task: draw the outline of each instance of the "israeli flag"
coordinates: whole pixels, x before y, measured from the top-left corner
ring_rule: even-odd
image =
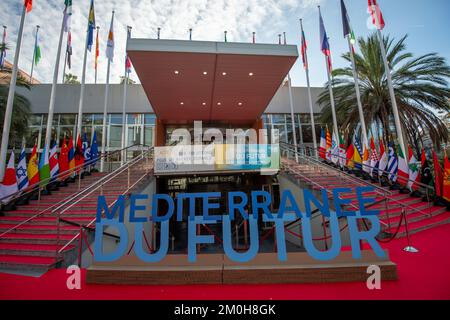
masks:
[[[19,192],[25,189],[29,186],[29,183],[27,173],[27,168],[26,155],[25,148],[23,148],[19,157],[19,160],[16,172],[16,174]]]

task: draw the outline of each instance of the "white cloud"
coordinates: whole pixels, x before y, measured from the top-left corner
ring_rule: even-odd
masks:
[[[143,38],[155,38],[157,27],[161,27],[161,37],[169,39],[188,39],[188,29],[193,27],[193,40],[223,40],[223,31],[228,30],[228,41],[251,41],[252,31],[257,32],[257,42],[277,42],[277,35],[287,28],[286,23],[288,16],[301,16],[303,11],[312,9],[324,0],[213,0],[102,0],[95,3],[96,22],[100,27],[100,50],[98,78],[99,83],[105,82],[106,68],[105,48],[112,10],[116,10],[115,25],[115,60],[111,70],[111,82],[116,84],[123,73],[123,60],[125,49],[126,25],[133,26],[132,37]],[[34,1],[33,9],[26,18],[20,61],[20,68],[29,72],[31,64],[34,42],[34,29],[37,24],[41,25],[40,34],[42,60],[35,70],[35,75],[41,82],[51,82],[52,78],[64,5],[64,0]],[[90,0],[73,0],[72,36],[73,52],[72,61],[73,69],[70,71],[81,78],[84,46]],[[0,21],[8,27],[8,42],[10,49],[7,58],[12,61],[16,42],[22,4],[22,0],[2,0],[0,7]],[[86,82],[94,83],[94,48],[88,57]],[[61,60],[61,75],[64,56]],[[134,72],[131,77],[138,80]],[[66,46],[64,40],[63,53]]]

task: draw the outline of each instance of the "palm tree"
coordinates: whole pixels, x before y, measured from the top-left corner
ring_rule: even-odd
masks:
[[[65,74],[64,79],[64,83],[67,84],[80,84],[80,81],[79,81],[77,76],[70,73],[69,74]]]
[[[20,94],[16,93],[14,99],[12,116],[11,121],[9,144],[11,146],[20,146],[23,138],[29,130],[28,122],[31,112],[31,103],[27,98]],[[9,85],[0,85],[0,122],[3,127],[9,89]],[[26,79],[19,75],[16,82],[17,86],[24,87],[30,90],[30,85]],[[4,67],[1,73],[7,73],[11,74],[12,72],[11,68]],[[0,139],[2,133],[0,131]]]
[[[428,136],[439,150],[441,144],[449,141],[448,131],[445,124],[436,113],[441,112],[448,113],[450,109],[450,91],[448,85],[448,81],[450,77],[450,68],[446,63],[445,59],[433,53],[414,58],[411,53],[405,52],[407,35],[396,42],[388,37],[382,38],[386,47],[388,60],[392,73],[393,83],[404,133],[409,143],[418,149],[423,145],[423,139]],[[392,109],[380,46],[377,35],[373,34],[366,39],[360,38],[358,42],[361,54],[355,53],[355,61],[358,74],[364,115],[368,128],[376,128],[376,135],[382,134],[385,141],[392,141],[395,133]],[[357,106],[354,80],[351,66],[334,70],[332,83],[336,102],[336,110],[338,121],[342,129],[351,134],[359,125],[359,116]],[[319,97],[318,103],[324,106],[322,119],[323,123],[331,123],[332,118],[329,94],[324,91]],[[350,53],[346,53],[342,57],[351,64]]]

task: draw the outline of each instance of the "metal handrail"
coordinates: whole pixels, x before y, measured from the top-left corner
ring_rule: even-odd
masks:
[[[97,162],[103,158],[108,158],[115,154],[117,154],[129,149],[134,148],[138,146],[147,146],[143,144],[135,144],[119,150],[111,151],[107,152],[93,159],[91,159],[84,163],[68,170],[58,173],[56,176],[42,180],[37,183],[30,186],[24,191],[18,191],[13,194],[0,198],[0,205],[6,198],[8,201],[6,204],[18,199],[24,196],[34,193],[48,184],[58,180],[59,178],[63,177],[67,177],[74,173],[79,171],[90,165]]]
[[[70,202],[71,200],[76,198],[83,194],[88,190],[94,185],[103,180],[107,178],[111,174],[108,174],[87,187],[79,192],[75,192],[75,193],[66,197],[60,201],[45,209],[41,211],[21,222],[12,227],[0,234],[0,238],[14,230],[36,218],[45,214],[51,214],[55,212],[59,208]],[[121,150],[114,151],[114,153],[120,152],[138,146],[146,146],[137,144],[132,146],[127,147]],[[68,174],[66,170],[64,174]]]

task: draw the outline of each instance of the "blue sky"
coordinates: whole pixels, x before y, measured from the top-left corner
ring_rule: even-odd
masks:
[[[256,31],[257,42],[278,43],[278,33],[286,32],[288,44],[300,44],[299,18],[304,18],[304,26],[309,47],[311,82],[313,86],[322,86],[326,79],[325,62],[319,46],[319,26],[317,5],[320,4],[329,37],[335,67],[345,66],[345,62],[339,56],[348,50],[347,42],[343,38],[339,0],[176,0],[103,0],[95,2],[97,23],[100,27],[100,53],[98,78],[100,83],[105,81],[106,67],[105,48],[111,13],[112,9],[116,9],[115,32],[116,42],[115,59],[112,69],[111,83],[117,83],[123,71],[122,59],[125,48],[126,25],[133,25],[133,37],[155,38],[157,26],[162,28],[162,37],[170,39],[187,39],[190,26],[194,29],[194,40],[223,40],[223,30],[228,30],[228,41],[251,41],[251,31]],[[408,48],[415,56],[435,51],[450,62],[450,21],[448,17],[450,10],[450,0],[378,0],[386,21],[386,27],[383,32],[397,38],[409,33]],[[40,36],[42,60],[35,70],[36,77],[43,82],[51,82],[64,0],[35,0],[33,10],[27,17],[20,59],[20,68],[30,71],[34,41],[34,29],[36,24],[41,25]],[[72,72],[80,77],[87,19],[90,0],[73,0],[72,38],[74,55]],[[6,57],[11,61],[14,52],[22,0],[2,0],[0,4],[0,24],[8,26],[8,43],[11,48]],[[366,36],[371,32],[367,26],[367,0],[345,0],[356,36]],[[291,71],[293,85],[305,85],[306,81],[300,60]],[[88,59],[87,82],[94,82],[93,52]],[[138,80],[134,72],[131,78]]]

